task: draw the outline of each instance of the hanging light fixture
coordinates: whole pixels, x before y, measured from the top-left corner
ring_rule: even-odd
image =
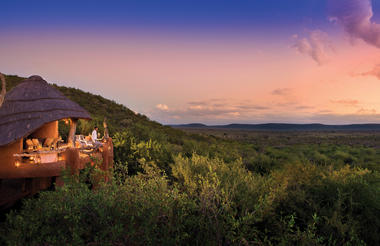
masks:
[[[16,160],[15,162],[15,166],[17,169],[20,165],[21,164],[19,160]]]

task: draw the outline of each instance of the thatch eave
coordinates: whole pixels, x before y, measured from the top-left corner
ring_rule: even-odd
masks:
[[[85,119],[90,120],[91,118],[90,114],[76,103],[68,99],[60,92],[38,76],[32,76],[17,86],[8,93],[5,98],[4,103],[0,109],[0,146],[7,145],[13,143],[19,139],[28,135],[41,127],[45,124],[59,120],[70,118],[77,119]]]

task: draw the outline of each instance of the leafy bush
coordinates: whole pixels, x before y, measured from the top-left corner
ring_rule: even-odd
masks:
[[[4,243],[8,245],[142,245],[173,244],[189,238],[186,233],[179,233],[182,227],[181,218],[185,215],[188,201],[185,195],[181,195],[174,189],[169,188],[166,178],[152,169],[145,167],[146,173],[133,176],[124,181],[124,185],[108,184],[103,184],[92,190],[84,183],[72,178],[64,187],[52,192],[42,192],[39,198],[26,200],[22,211],[9,213],[1,235]]]
[[[172,166],[172,176],[170,180],[154,161],[141,161],[141,171],[132,176],[125,176],[125,180],[115,180],[106,184],[95,183],[94,190],[89,189],[101,174],[95,169],[88,169],[78,177],[67,178],[65,186],[54,191],[42,192],[39,198],[26,200],[22,210],[11,212],[2,226],[1,240],[7,245],[179,245],[187,244],[206,245],[364,245],[375,245],[379,243],[378,235],[380,226],[379,174],[365,169],[348,167],[338,168],[296,163],[287,165],[264,176],[247,171],[241,160],[226,164],[222,159],[205,157],[194,154],[189,158],[180,155],[175,157]]]
[[[299,164],[295,165],[289,165],[285,169],[277,171],[272,174],[274,184],[281,185],[274,201],[275,214],[285,216],[289,216],[294,215],[295,220],[294,227],[299,231],[307,230],[312,224],[314,228],[314,234],[318,235],[318,241],[328,245],[363,245],[365,241],[369,245],[375,245],[379,243],[378,235],[380,226],[379,174],[371,172],[367,169],[353,168],[346,166],[340,169],[335,169],[331,166],[327,168],[324,168],[309,164],[304,165]],[[317,221],[310,215],[314,215],[318,217]],[[301,243],[297,239],[296,243]]]

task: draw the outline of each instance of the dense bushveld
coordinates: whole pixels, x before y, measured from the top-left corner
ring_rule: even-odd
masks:
[[[0,227],[0,244],[11,245],[380,245],[380,150],[359,144],[353,145],[325,141],[321,136],[318,141],[305,143],[288,143],[286,139],[295,136],[285,134],[281,145],[263,141],[239,141],[211,136],[189,134],[160,125],[100,97],[104,104],[121,108],[110,113],[131,119],[125,126],[120,125],[120,121],[110,121],[114,143],[115,169],[105,174],[91,166],[75,177],[65,176],[65,186],[54,191],[41,192],[39,197],[25,200],[22,208],[7,215],[7,219]],[[73,100],[83,92],[67,88],[60,89],[70,91]],[[98,182],[103,174],[113,178],[107,183]],[[91,112],[100,124],[102,115]],[[83,123],[81,131],[89,126]],[[81,105],[86,107],[85,103],[78,100]]]

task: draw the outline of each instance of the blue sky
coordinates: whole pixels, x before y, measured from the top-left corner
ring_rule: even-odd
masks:
[[[83,28],[105,28],[118,29],[127,27],[148,28],[167,28],[182,32],[184,28],[195,28],[200,30],[212,27],[217,28],[236,28],[244,30],[258,28],[266,28],[274,30],[286,27],[299,27],[321,24],[326,22],[326,2],[321,0],[245,0],[201,0],[178,0],[144,1],[140,0],[130,1],[46,1],[17,1],[4,0],[2,4],[2,20],[0,24],[1,29],[23,28],[27,29],[64,28],[78,29]]]

